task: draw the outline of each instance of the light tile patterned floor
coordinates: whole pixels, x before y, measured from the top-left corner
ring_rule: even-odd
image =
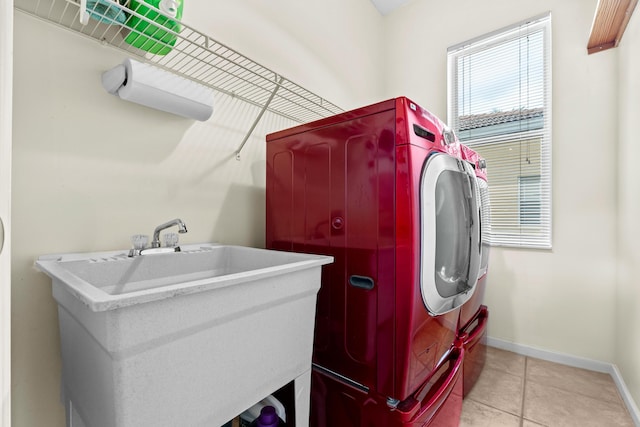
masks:
[[[634,423],[625,406],[610,375],[562,365],[520,355],[510,352],[489,347],[486,364],[477,384],[464,401],[460,427],[614,427],[634,427]]]

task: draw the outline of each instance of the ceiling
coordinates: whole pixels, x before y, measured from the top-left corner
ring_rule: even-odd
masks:
[[[409,2],[411,0],[370,0],[382,15],[386,15],[404,4]]]
[[[587,48],[590,54],[618,46],[626,27],[638,1],[639,0],[599,0]],[[371,0],[372,3],[382,15],[387,15],[411,0]]]

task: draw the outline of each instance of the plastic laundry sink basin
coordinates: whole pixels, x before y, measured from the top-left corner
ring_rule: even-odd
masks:
[[[308,421],[310,373],[316,298],[320,286],[321,266],[333,262],[331,257],[231,246],[205,244],[183,246],[180,252],[128,257],[125,251],[41,256],[35,266],[51,277],[53,295],[58,304],[62,361],[62,399],[66,406],[68,425],[106,427],[200,425],[222,425],[248,407],[294,380],[296,389],[296,422],[303,427]]]
[[[89,307],[93,311],[102,311],[204,291],[317,266],[331,262],[331,257],[266,250],[246,247],[203,244],[182,246],[182,252],[156,254],[130,257],[124,251],[76,254],[46,255],[36,260],[36,266],[53,278],[59,280],[65,289]]]

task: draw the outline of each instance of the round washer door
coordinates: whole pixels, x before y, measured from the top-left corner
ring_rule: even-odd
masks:
[[[479,192],[474,170],[469,163],[439,152],[430,156],[422,170],[420,193],[421,223],[421,250],[420,283],[423,301],[430,314],[439,315],[455,309],[465,303],[473,294],[478,277],[481,256],[479,202]]]

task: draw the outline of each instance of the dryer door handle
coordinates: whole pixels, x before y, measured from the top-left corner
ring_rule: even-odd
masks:
[[[375,286],[375,282],[371,277],[356,275],[351,275],[349,278],[349,284],[354,287],[367,290],[372,290]]]

